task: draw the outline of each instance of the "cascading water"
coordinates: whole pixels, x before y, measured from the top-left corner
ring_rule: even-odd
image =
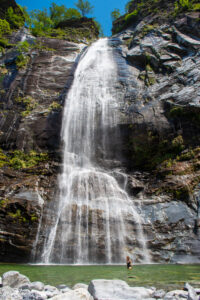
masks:
[[[139,215],[133,204],[124,189],[120,187],[116,179],[103,167],[100,161],[109,160],[111,143],[118,138],[117,133],[117,125],[119,108],[117,98],[117,68],[108,39],[101,39],[93,44],[82,57],[77,67],[73,83],[65,101],[65,105],[62,129],[62,138],[64,142],[63,171],[59,179],[59,200],[49,233],[44,243],[42,258],[43,263],[75,263],[79,264],[98,263],[122,263],[130,250],[131,240],[137,239],[138,245],[142,249],[144,261],[148,262],[148,254]],[[134,223],[135,233],[130,227]]]

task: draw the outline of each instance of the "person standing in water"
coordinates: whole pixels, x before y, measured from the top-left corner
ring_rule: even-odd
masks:
[[[132,262],[129,256],[127,256],[126,259],[127,269],[132,269]]]

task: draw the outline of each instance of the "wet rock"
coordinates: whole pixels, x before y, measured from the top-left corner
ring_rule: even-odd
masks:
[[[126,282],[119,280],[106,280],[101,279],[97,280],[92,280],[89,285],[88,290],[93,297],[97,300],[107,299],[112,300],[130,299],[135,300],[151,298],[153,295],[154,290],[140,287],[130,287]]]
[[[8,286],[12,288],[18,288],[20,285],[25,284],[29,284],[30,282],[30,280],[24,275],[23,275],[16,271],[9,271],[5,273],[4,273],[2,277],[2,281],[3,287]]]

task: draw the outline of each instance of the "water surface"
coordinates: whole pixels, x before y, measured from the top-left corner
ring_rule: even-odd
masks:
[[[11,270],[16,270],[29,277],[31,281],[41,281],[47,284],[53,285],[64,284],[71,287],[75,284],[80,282],[88,284],[93,279],[120,279],[126,281],[131,286],[154,286],[158,288],[163,288],[167,290],[171,290],[177,288],[183,288],[184,282],[188,282],[194,286],[200,287],[200,265],[135,265],[132,270],[127,270],[125,266],[105,266],[101,265],[95,266],[70,266],[56,265],[52,266],[30,265],[8,264],[0,264],[0,276],[5,272]]]

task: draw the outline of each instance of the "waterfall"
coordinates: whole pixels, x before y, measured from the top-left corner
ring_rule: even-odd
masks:
[[[119,137],[117,130],[117,126],[119,115],[119,108],[117,91],[118,71],[113,56],[112,48],[109,44],[109,39],[100,39],[89,47],[80,60],[75,73],[73,83],[65,101],[62,129],[62,138],[64,146],[63,157],[63,169],[59,179],[59,192],[57,205],[52,218],[52,224],[48,231],[44,244],[42,258],[42,263],[75,263],[79,264],[98,263],[124,263],[126,255],[131,255],[133,240],[137,244],[143,254],[143,262],[149,262],[148,253],[139,214],[124,188],[120,186],[110,170],[104,167],[104,162],[111,161],[116,141]]]

